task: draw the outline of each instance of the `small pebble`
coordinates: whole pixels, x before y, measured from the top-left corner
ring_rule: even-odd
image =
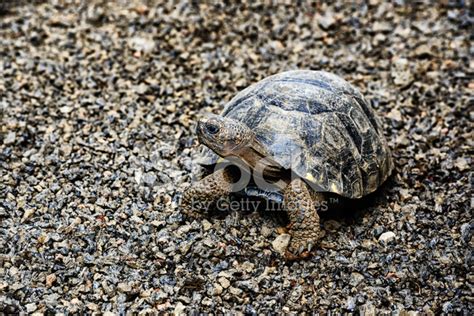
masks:
[[[186,307],[180,302],[178,302],[175,307],[173,313],[176,316],[185,315],[185,311]]]
[[[361,274],[356,272],[352,272],[350,276],[350,285],[354,287],[358,286],[360,282],[361,283],[364,279],[364,276]]]
[[[378,242],[382,242],[386,244],[387,244],[394,240],[396,237],[395,233],[391,232],[385,232],[380,235],[378,239],[380,241]]]
[[[26,311],[28,313],[33,313],[37,308],[37,304],[33,303],[30,303],[25,305]]]
[[[223,277],[219,278],[218,280],[221,286],[225,289],[226,289],[230,286],[230,282],[227,278]]]
[[[275,251],[281,254],[284,254],[288,247],[291,237],[289,234],[281,234],[276,237],[272,243],[272,246]]]
[[[55,274],[49,274],[46,278],[46,285],[49,287],[51,287],[56,280],[57,278]]]

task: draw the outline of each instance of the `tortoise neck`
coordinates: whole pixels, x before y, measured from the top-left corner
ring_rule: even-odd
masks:
[[[243,147],[238,154],[241,160],[253,170],[262,170],[266,176],[276,177],[280,174],[283,169],[281,165],[276,162],[262,144],[254,136],[247,146]]]

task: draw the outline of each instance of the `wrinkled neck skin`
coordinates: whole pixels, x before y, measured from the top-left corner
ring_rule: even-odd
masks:
[[[253,136],[247,145],[235,151],[233,154],[238,157],[251,169],[255,171],[261,170],[261,168],[264,168],[263,174],[267,177],[276,179],[281,177],[284,168],[273,159],[261,143]]]

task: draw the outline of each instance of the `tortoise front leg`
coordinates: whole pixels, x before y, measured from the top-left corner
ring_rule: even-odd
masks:
[[[216,204],[220,198],[227,198],[232,190],[232,176],[230,172],[223,168],[206,177],[195,183],[191,184],[191,186],[185,190],[181,201],[181,205],[187,213],[191,215],[198,210],[198,212],[207,211],[212,206]]]
[[[288,233],[291,235],[290,245],[285,256],[288,260],[293,260],[308,257],[311,249],[321,237],[319,218],[316,208],[316,202],[320,203],[324,201],[324,195],[320,193],[313,194],[313,199],[310,193],[307,184],[298,178],[291,181],[286,188],[284,194],[284,205],[288,212],[290,221]]]

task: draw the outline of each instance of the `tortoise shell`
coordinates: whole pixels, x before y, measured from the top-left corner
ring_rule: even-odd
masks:
[[[322,71],[296,70],[281,73],[268,77],[238,93],[225,107],[221,115],[243,122],[255,132],[257,138],[266,148],[273,158],[284,168],[289,169],[315,186],[316,190],[335,193],[350,198],[359,198],[374,191],[387,179],[393,168],[391,153],[384,137],[380,122],[372,108],[357,89],[343,79],[333,74]],[[204,156],[208,163],[215,163],[219,157],[209,149],[205,149]]]

